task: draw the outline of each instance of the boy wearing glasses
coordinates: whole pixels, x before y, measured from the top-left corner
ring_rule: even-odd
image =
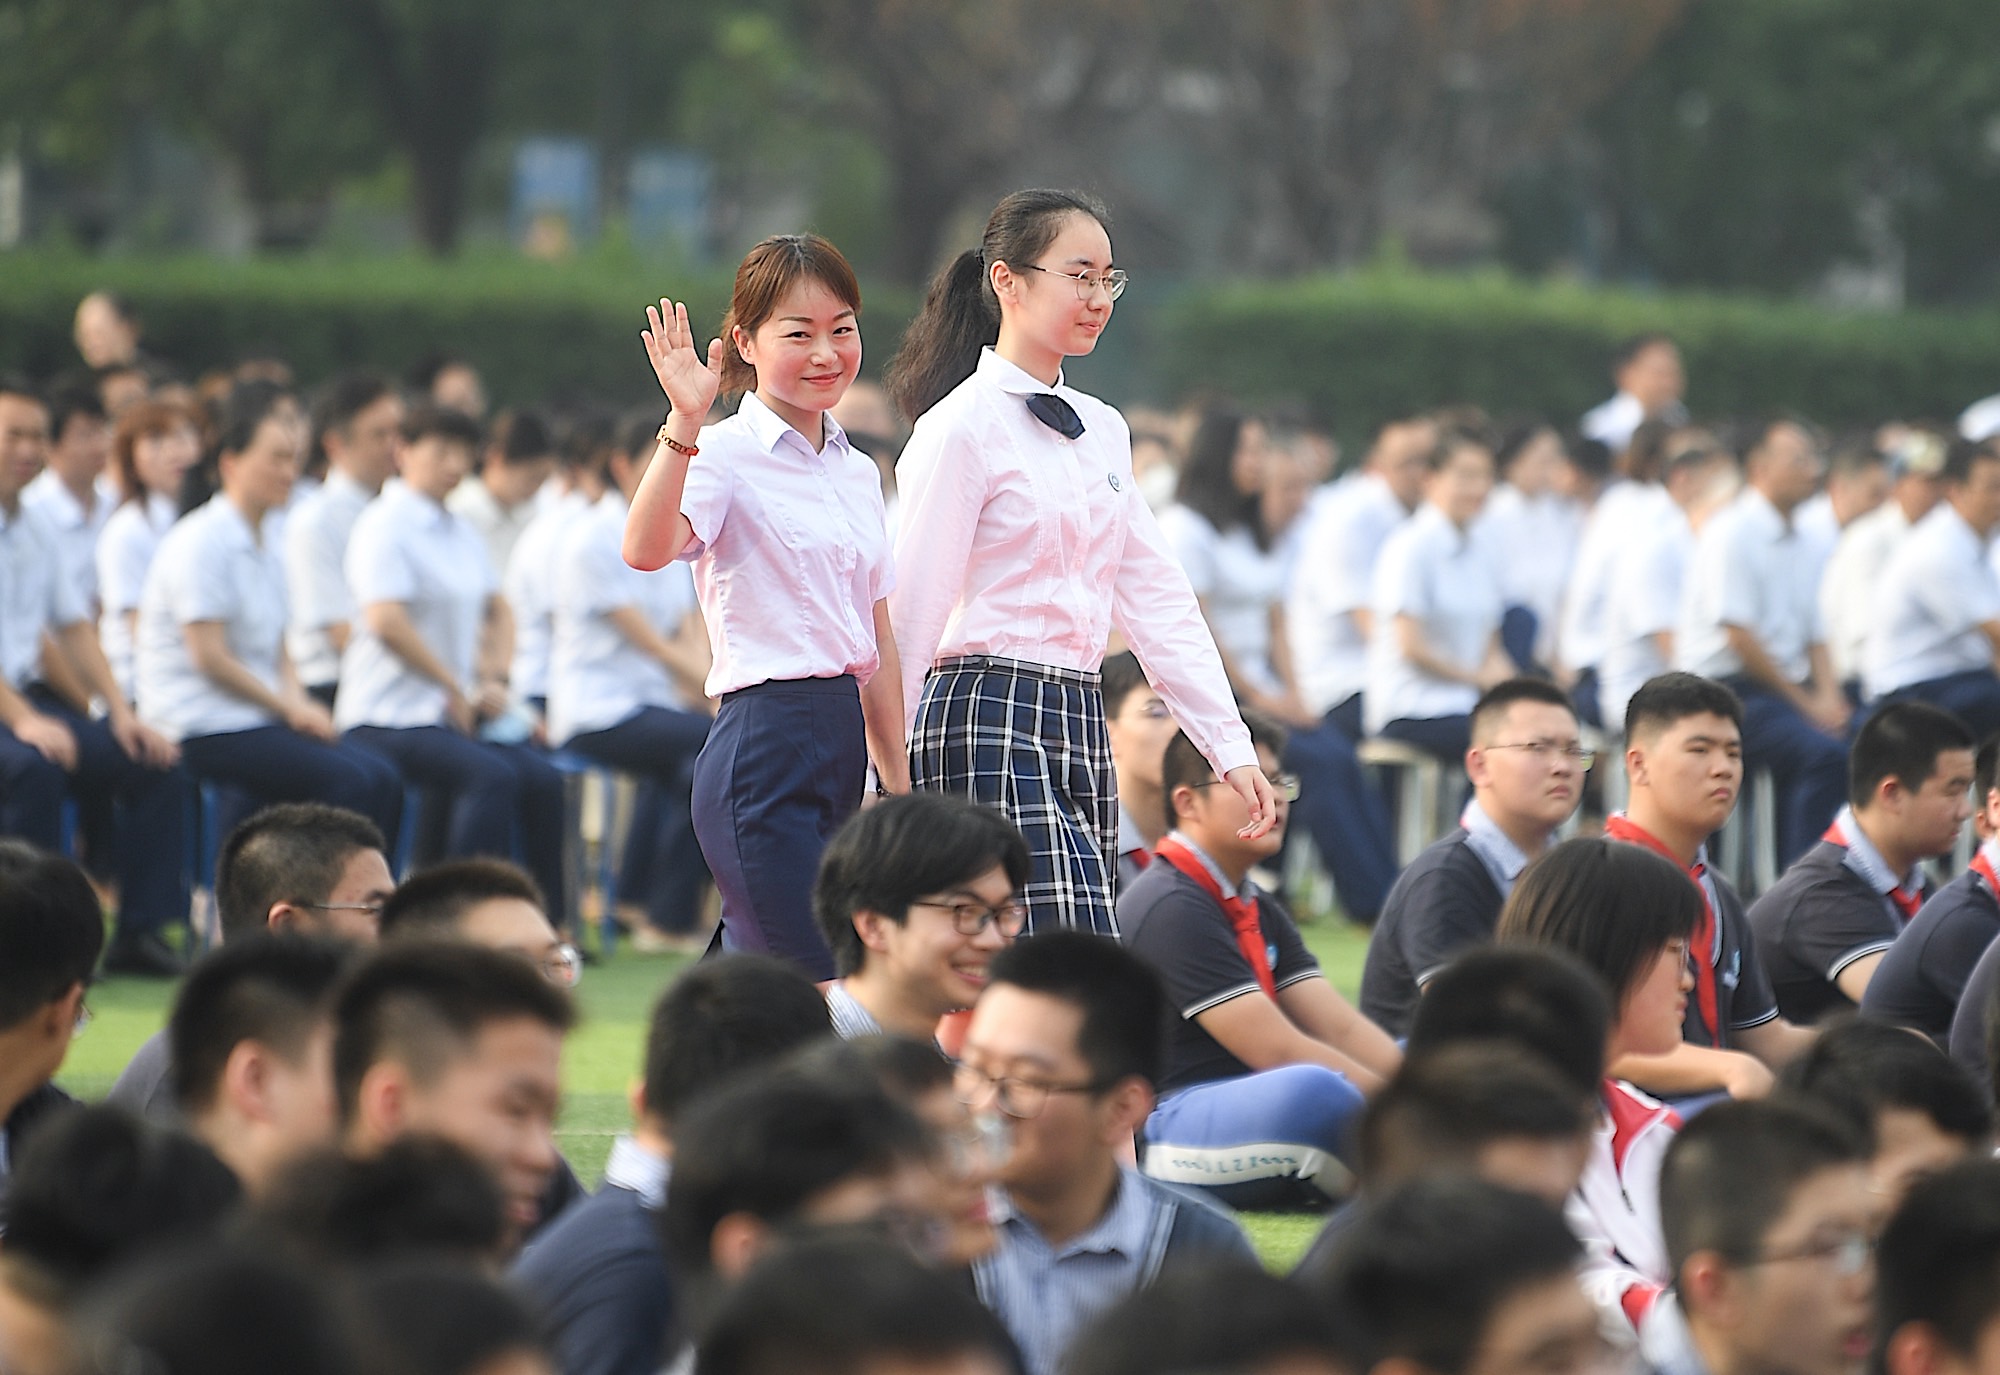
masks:
[[[989,961],[1021,932],[1024,917],[1017,896],[1032,872],[1027,844],[1014,824],[997,810],[932,792],[889,797],[852,817],[832,839],[821,861],[814,894],[815,913],[840,975],[825,990],[835,1032],[847,1038],[888,1033],[929,1042],[941,1018],[972,1006],[987,983]]]
[[[1077,931],[1053,931],[1019,941],[995,956],[968,1030],[956,1079],[959,1096],[974,1111],[997,1113],[1010,1129],[1009,1153],[998,1172],[997,1248],[974,1263],[976,1292],[1019,1342],[1029,1375],[1053,1375],[1074,1337],[1098,1314],[1174,1265],[1190,1261],[1257,1263],[1248,1239],[1224,1209],[1191,1192],[1159,1183],[1121,1164],[1121,1152],[1153,1108],[1161,1058],[1165,1004],[1159,982],[1145,963],[1112,941]]]
[[[1401,1055],[1387,1035],[1353,1008],[1325,979],[1284,908],[1247,878],[1250,869],[1277,852],[1298,782],[1277,772],[1284,744],[1283,727],[1249,711],[1252,742],[1279,798],[1278,821],[1266,835],[1246,840],[1249,813],[1233,790],[1218,786],[1212,769],[1185,735],[1177,735],[1166,751],[1161,773],[1173,830],[1159,845],[1158,856],[1118,905],[1123,941],[1160,974],[1177,1013],[1167,1044],[1159,1104],[1145,1123],[1144,1169],[1150,1177],[1204,1188],[1237,1207],[1287,1206],[1310,1184],[1324,1198],[1346,1192],[1349,1127],[1365,1098],[1399,1066]]]
[[[1406,1035],[1424,986],[1463,948],[1490,942],[1506,897],[1525,865],[1545,850],[1575,810],[1592,756],[1582,748],[1576,712],[1562,690],[1541,679],[1513,678],[1488,689],[1473,706],[1465,767],[1474,791],[1456,831],[1426,848],[1407,868],[1390,891],[1369,946],[1360,991],[1361,1012],[1393,1036]]]
[[[1781,1371],[1791,1375],[1862,1375],[1873,1338],[1874,1242],[1884,1204],[1872,1189],[1866,1146],[1840,1122],[1806,1105],[1772,1102],[1721,1104],[1692,1119],[1669,1146],[1660,1174],[1661,1213],[1677,1303],[1655,1302],[1641,1331],[1642,1354],[1656,1375],[1734,1375],[1754,1371]]]

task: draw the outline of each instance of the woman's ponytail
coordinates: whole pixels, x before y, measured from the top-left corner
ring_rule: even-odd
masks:
[[[933,276],[920,311],[909,327],[885,376],[885,386],[907,420],[913,421],[975,372],[982,348],[997,341],[1001,317],[980,250],[964,251]]]

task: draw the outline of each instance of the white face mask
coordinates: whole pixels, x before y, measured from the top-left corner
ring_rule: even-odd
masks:
[[[1156,512],[1172,504],[1176,493],[1178,474],[1169,463],[1157,463],[1138,476],[1139,491],[1149,508]]]

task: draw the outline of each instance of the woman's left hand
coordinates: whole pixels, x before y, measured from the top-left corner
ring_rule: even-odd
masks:
[[[1250,824],[1238,832],[1240,837],[1247,840],[1260,838],[1269,832],[1277,819],[1277,801],[1275,791],[1260,767],[1245,765],[1230,770],[1223,778],[1243,800],[1251,818]]]

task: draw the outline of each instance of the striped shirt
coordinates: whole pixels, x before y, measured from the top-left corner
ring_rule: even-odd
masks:
[[[837,980],[828,987],[826,994],[832,1028],[841,1039],[850,1039],[883,1034],[883,1027],[845,988],[844,980]]]

